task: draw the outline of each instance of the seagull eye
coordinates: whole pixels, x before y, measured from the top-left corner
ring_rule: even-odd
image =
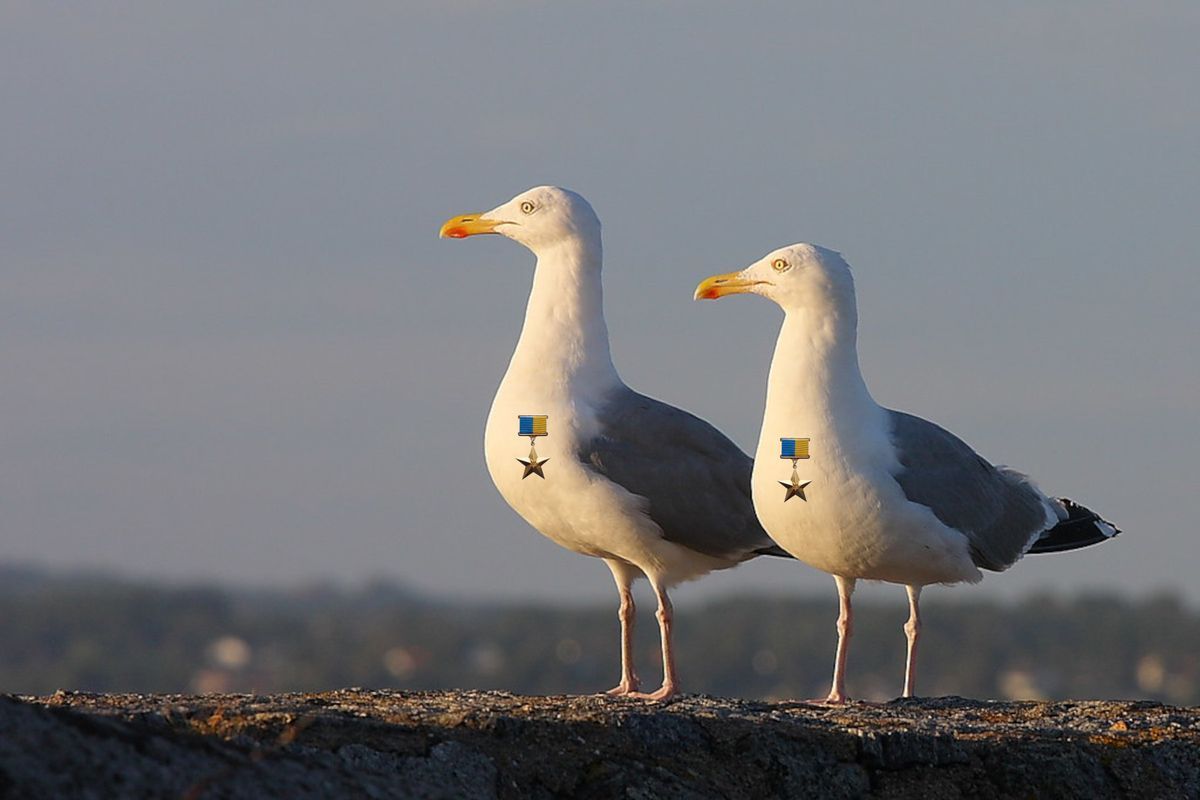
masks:
[[[781,258],[777,258],[772,262],[772,266],[774,270],[780,272],[784,271],[788,269],[790,265],[786,260]]]
[[[535,204],[531,201],[523,201],[520,206],[521,211],[526,214],[531,214],[536,208]]]

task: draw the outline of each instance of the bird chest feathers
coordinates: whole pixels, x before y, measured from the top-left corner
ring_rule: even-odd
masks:
[[[820,412],[818,402],[804,408],[780,400],[766,414],[751,485],[757,514],[774,540],[809,564],[824,571],[854,577],[886,579],[888,562],[921,560],[927,552],[921,538],[888,536],[886,514],[904,500],[890,475],[894,470],[885,419],[879,406],[864,405],[854,414],[833,415]],[[803,448],[790,449],[789,440],[807,438]]]
[[[489,415],[485,435],[485,457],[490,476],[506,502],[534,528],[563,547],[588,555],[603,556],[608,551],[597,543],[591,522],[602,515],[586,511],[593,503],[593,487],[576,455],[581,435],[593,426],[587,414],[577,415],[575,404],[547,394],[527,391],[511,391],[501,386]]]

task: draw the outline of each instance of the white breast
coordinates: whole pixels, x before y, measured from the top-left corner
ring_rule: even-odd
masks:
[[[485,457],[492,480],[508,504],[538,531],[565,548],[587,555],[616,559],[632,564],[665,586],[735,563],[709,557],[666,540],[660,528],[646,514],[646,501],[589,469],[579,458],[587,443],[602,432],[596,416],[606,397],[623,386],[611,360],[602,307],[600,276],[600,244],[597,230],[593,239],[574,238],[538,252],[538,262],[520,339],[490,411],[485,434]],[[518,435],[518,415],[547,414],[547,436],[536,438],[538,458],[548,460],[543,469],[546,479],[533,475],[523,479],[524,467],[517,459],[529,459],[530,439]]]
[[[562,546],[577,552],[595,556],[610,556],[610,542],[593,530],[587,508],[595,500],[596,488],[576,456],[579,441],[594,434],[594,421],[584,408],[580,415],[573,404],[537,391],[535,387],[514,387],[507,379],[497,394],[488,418],[485,436],[485,457],[492,480],[506,501],[536,529]],[[523,477],[524,468],[519,459],[529,459],[530,439],[518,435],[518,417],[523,414],[546,414],[548,435],[534,440],[538,458],[546,460],[543,470],[545,478],[534,475]]]
[[[857,364],[806,365],[783,354],[783,332],[772,368],[767,404],[751,484],[756,512],[769,535],[793,556],[821,570],[845,577],[918,584],[979,580],[980,574],[971,560],[965,537],[941,524],[928,508],[908,502],[893,476],[899,469],[891,443],[887,412],[872,400],[857,371]],[[792,460],[780,458],[780,438],[808,438],[810,457],[795,462],[800,483],[809,481],[804,498],[794,497],[785,501],[786,489],[779,482],[791,482]]]
[[[928,509],[908,502],[892,477],[887,453],[870,446],[862,437],[840,438],[830,426],[805,425],[802,416],[791,425],[777,424],[766,426],[758,450],[752,482],[755,510],[770,535],[795,557],[821,570],[846,577],[920,584],[977,580],[980,575],[970,559],[965,537],[945,527]],[[800,482],[811,481],[805,489],[806,500],[795,496],[785,502],[786,488],[779,483],[791,481],[792,461],[779,459],[779,437],[798,435],[796,424],[811,434],[810,458],[796,462]]]
[[[698,553],[664,539],[661,530],[646,513],[646,501],[589,469],[579,460],[580,445],[600,433],[593,405],[576,399],[555,397],[553,392],[539,392],[535,387],[505,380],[493,403],[485,434],[485,457],[492,480],[508,504],[533,527],[560,546],[584,555],[617,559],[633,565],[669,586],[736,563]],[[517,459],[528,459],[530,442],[517,434],[520,414],[546,414],[548,435],[535,440],[539,459],[548,459],[543,468],[546,479],[533,475],[523,479],[524,466]]]

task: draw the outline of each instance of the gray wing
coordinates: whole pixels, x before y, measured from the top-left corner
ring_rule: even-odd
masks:
[[[895,478],[910,501],[929,507],[942,523],[967,535],[974,564],[983,569],[1002,571],[1019,559],[1038,536],[1054,524],[1047,517],[1052,513],[1044,496],[1020,474],[990,464],[954,435],[929,421],[901,412],[889,411],[892,428],[892,441],[902,468]]]
[[[686,412],[622,387],[599,410],[601,433],[582,447],[579,457],[584,464],[632,493],[648,500],[648,516],[661,527],[666,539],[707,555],[742,560],[761,554],[788,556],[769,537],[758,522],[752,505],[750,483],[753,461],[712,425]]]

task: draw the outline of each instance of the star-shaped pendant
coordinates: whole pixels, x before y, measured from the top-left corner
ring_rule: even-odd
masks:
[[[804,490],[812,481],[805,481],[801,483],[795,480],[791,483],[779,481],[779,484],[787,489],[785,501],[786,502],[796,495],[802,500],[807,501]]]
[[[551,459],[548,458],[539,460],[534,456],[530,456],[532,460],[528,460],[517,458],[520,463],[524,465],[524,473],[521,480],[523,480],[533,474],[535,474],[544,480],[545,476],[541,467]]]

